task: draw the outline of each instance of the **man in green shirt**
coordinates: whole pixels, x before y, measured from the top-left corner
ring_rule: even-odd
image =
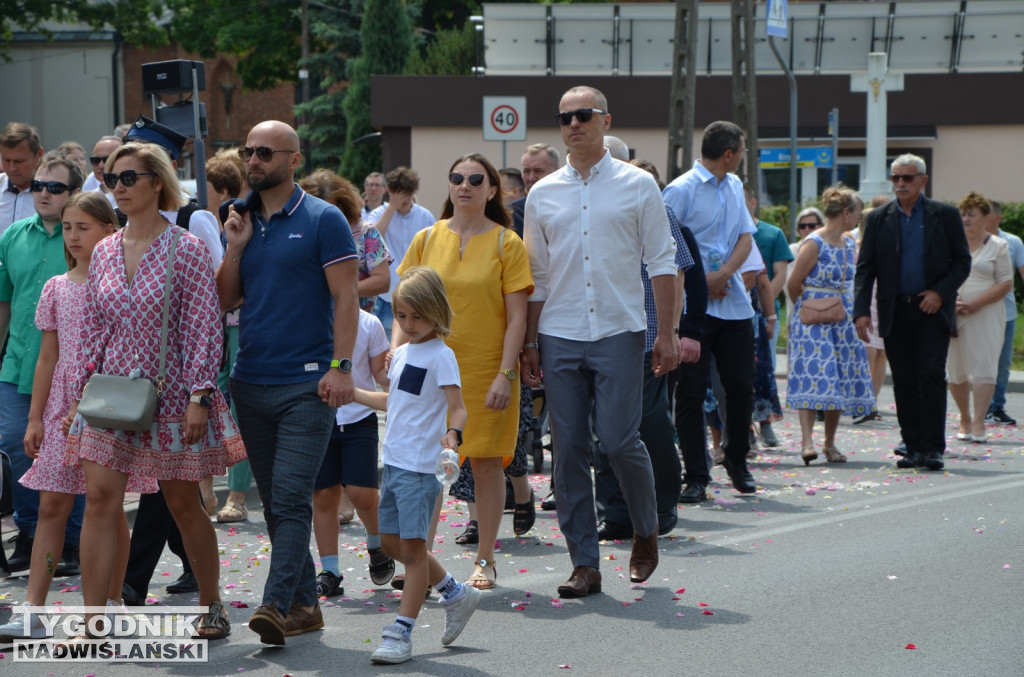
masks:
[[[69,197],[80,191],[84,179],[82,171],[73,161],[49,153],[41,161],[31,186],[37,215],[15,222],[0,235],[0,343],[10,333],[7,350],[0,368],[0,448],[4,453],[4,477],[12,481],[8,488],[13,491],[14,519],[19,530],[15,540],[15,551],[9,562],[11,572],[28,569],[38,515],[39,493],[23,487],[18,481],[32,464],[32,459],[26,456],[23,443],[27,425],[35,368],[40,350],[42,332],[35,327],[35,315],[42,288],[49,278],[67,272],[60,213]],[[79,496],[67,522],[64,551],[55,575],[78,575],[78,545],[84,507],[84,496]]]

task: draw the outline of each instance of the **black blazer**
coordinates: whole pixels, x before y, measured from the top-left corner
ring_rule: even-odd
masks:
[[[855,282],[854,317],[869,316],[873,283],[877,280],[878,335],[885,338],[890,332],[895,312],[900,269],[900,222],[898,201],[894,200],[887,205],[872,211],[866,220],[857,266]],[[956,296],[959,288],[969,275],[971,264],[971,257],[959,212],[954,206],[922,197],[925,245],[924,262],[926,289],[933,290],[941,296],[943,304],[939,312],[951,329],[954,321]]]

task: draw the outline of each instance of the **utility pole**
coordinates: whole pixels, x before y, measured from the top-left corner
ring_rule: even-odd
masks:
[[[665,183],[669,182],[692,167],[693,161],[693,138],[695,123],[696,56],[697,40],[698,0],[675,0],[676,9],[670,96],[669,135],[669,151]]]
[[[732,56],[733,65],[732,84],[733,110],[733,121],[745,130],[747,154],[746,159],[746,175],[741,177],[749,184],[755,197],[760,200],[759,185],[759,164],[756,77],[754,57],[753,17],[756,0],[731,0]]]
[[[299,77],[301,81],[301,98],[303,104],[308,104],[310,100],[310,84],[308,67],[309,59],[309,15],[308,0],[301,0],[301,46],[303,67],[299,72]],[[311,173],[312,169],[311,147],[308,135],[301,141],[306,174]],[[301,116],[301,124],[308,125],[310,117],[308,111]]]

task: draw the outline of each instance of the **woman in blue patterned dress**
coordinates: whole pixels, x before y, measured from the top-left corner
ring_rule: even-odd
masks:
[[[856,258],[856,243],[847,233],[858,224],[863,204],[854,191],[841,185],[826,190],[823,196],[825,225],[804,238],[787,284],[790,297],[797,300],[789,325],[789,357],[790,371],[787,389],[787,406],[798,410],[802,433],[801,457],[807,465],[818,457],[813,440],[813,428],[817,411],[824,411],[825,437],[823,451],[829,463],[842,463],[848,459],[835,447],[835,434],[841,414],[858,416],[870,413],[874,403],[865,345],[858,339],[852,320],[853,288]],[[803,300],[840,295],[846,312],[842,320],[829,323],[804,324],[799,318]]]

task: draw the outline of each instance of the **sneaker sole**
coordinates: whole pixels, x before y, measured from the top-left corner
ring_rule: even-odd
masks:
[[[248,626],[254,632],[259,635],[260,641],[265,644],[278,645],[284,645],[286,634],[285,629],[279,626],[268,618],[259,617],[251,619]]]
[[[400,664],[408,661],[412,658],[411,651],[409,654],[400,656],[385,656],[371,655],[371,663],[376,664]]]
[[[466,596],[459,604],[470,604],[469,612],[464,615],[461,623],[452,628],[446,628],[442,640],[442,645],[447,646],[454,642],[464,629],[470,618],[478,607],[482,594],[479,590],[471,586],[466,586]]]

